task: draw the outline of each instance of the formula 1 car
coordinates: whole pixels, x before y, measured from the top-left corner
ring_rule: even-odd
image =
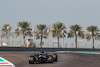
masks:
[[[34,55],[30,55],[29,58],[29,64],[40,63],[46,62],[53,63],[55,61],[57,61],[57,54],[54,54],[50,55],[43,51],[39,53],[34,53]]]

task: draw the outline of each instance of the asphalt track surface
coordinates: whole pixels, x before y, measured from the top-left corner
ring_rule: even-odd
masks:
[[[58,61],[53,63],[47,63],[33,64],[29,64],[28,61],[29,55],[31,55],[36,52],[17,52],[13,51],[15,52],[0,52],[0,56],[11,62],[17,67],[100,67],[100,55],[96,55],[86,54],[75,53],[65,52],[56,52],[58,55]],[[52,53],[54,52],[50,52],[48,53]]]

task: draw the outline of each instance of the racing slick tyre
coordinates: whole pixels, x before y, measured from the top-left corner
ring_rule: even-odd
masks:
[[[53,61],[57,61],[58,59],[58,58],[57,54],[53,54]]]
[[[51,55],[50,54],[48,59],[49,63],[53,63],[53,56]]]
[[[34,64],[35,59],[34,56],[29,56],[29,64]]]

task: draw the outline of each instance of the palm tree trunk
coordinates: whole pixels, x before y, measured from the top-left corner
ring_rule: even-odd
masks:
[[[77,35],[75,35],[75,39],[76,49],[77,47]]]
[[[93,50],[94,48],[94,36],[93,38]]]
[[[7,46],[9,43],[8,32],[6,32],[7,36],[6,35],[7,41]]]
[[[7,35],[7,45],[9,45],[9,39]]]
[[[58,49],[60,47],[59,44],[59,37],[57,37],[58,41]]]
[[[20,34],[20,47],[21,45],[21,32]]]
[[[42,35],[41,37],[40,46],[42,49],[42,43],[41,45],[42,41]]]
[[[23,43],[25,47],[25,31],[23,37]]]
[[[64,41],[64,36],[63,39],[63,48],[65,48]]]

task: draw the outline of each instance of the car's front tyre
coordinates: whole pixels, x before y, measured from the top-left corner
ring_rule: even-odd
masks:
[[[35,58],[34,60],[34,56],[29,56],[29,64],[34,64]]]

